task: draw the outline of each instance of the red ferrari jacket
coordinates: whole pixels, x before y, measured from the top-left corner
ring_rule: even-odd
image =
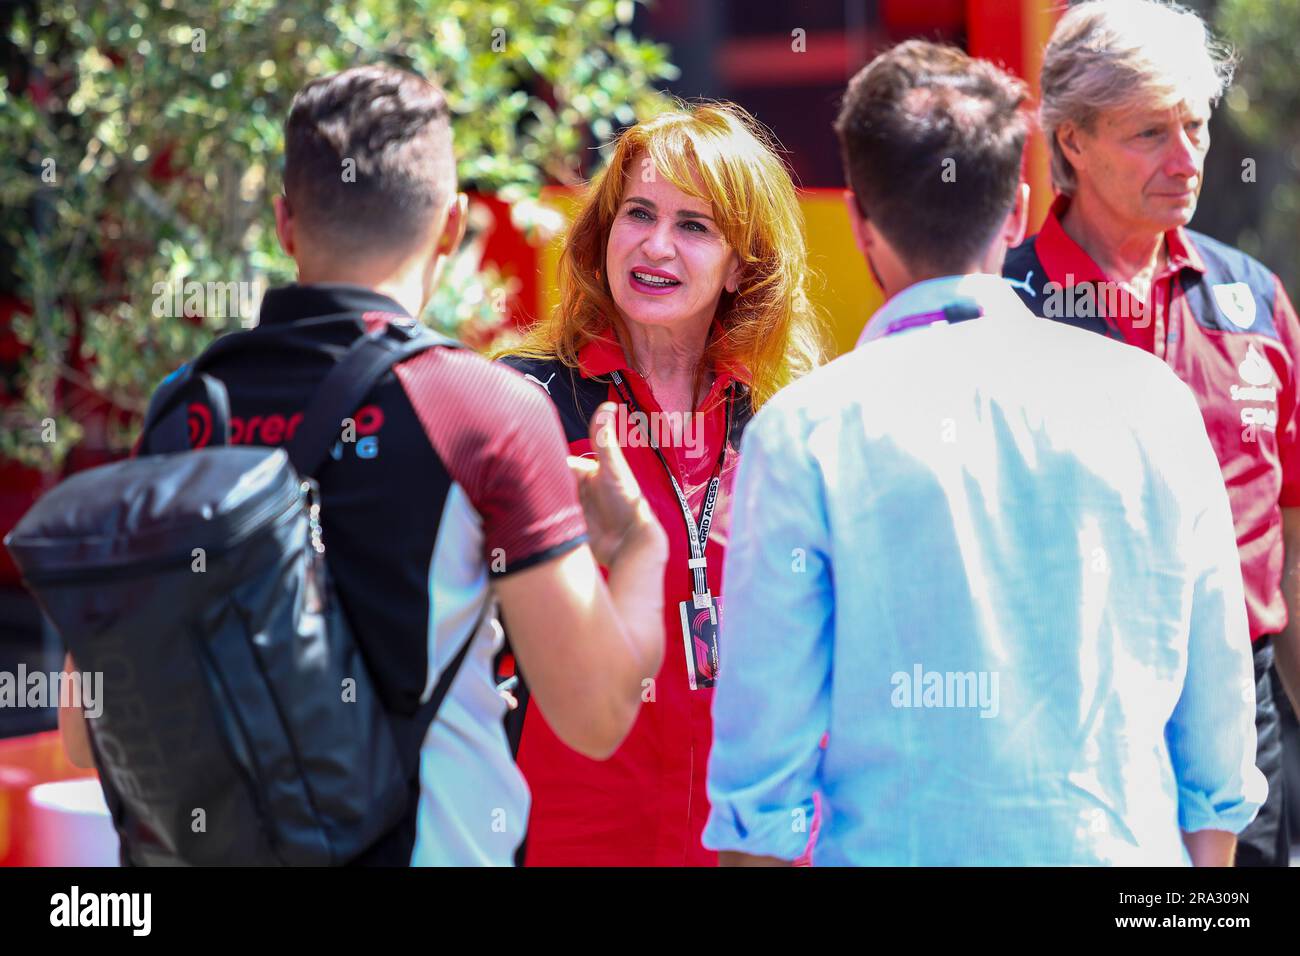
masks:
[[[664,659],[659,673],[643,688],[641,712],[624,743],[608,761],[596,762],[575,752],[558,740],[535,701],[527,707],[517,759],[532,793],[532,806],[526,845],[526,865],[659,866],[716,865],[718,854],[703,847],[700,838],[708,813],[706,773],[712,734],[712,688],[690,689],[679,605],[692,597],[689,542],[683,514],[663,464],[652,448],[640,444],[630,433],[619,434],[627,461],[667,535],[670,549],[663,580],[646,584],[663,588]],[[743,370],[719,370],[696,420],[697,438],[661,448],[698,521],[708,485],[723,449],[727,402],[733,401],[733,418],[706,555],[709,590],[720,599],[725,617],[725,595],[721,574],[730,521],[731,490],[738,461],[736,447],[750,408]],[[605,399],[623,404],[609,374],[618,370],[641,411],[651,416],[662,411],[645,380],[628,366],[619,343],[608,337],[588,344],[580,353],[580,374],[556,362],[515,359],[504,360],[548,392],[562,418],[573,456],[591,453],[587,426],[596,404]]]

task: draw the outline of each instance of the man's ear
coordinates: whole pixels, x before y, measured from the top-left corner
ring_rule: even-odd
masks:
[[[281,246],[288,256],[294,257],[296,248],[295,237],[295,222],[287,198],[283,195],[279,195],[274,198],[273,202],[276,224],[276,233]]]
[[[468,197],[463,193],[458,193],[449,206],[441,232],[428,259],[425,267],[423,297],[420,308],[421,313],[431,299],[443,273],[443,268],[448,258],[458,250],[465,235],[468,217]]]
[[[856,243],[862,255],[868,257],[872,242],[866,219],[860,208],[855,193],[850,189],[846,189],[843,193],[843,197],[848,214],[849,222]]]
[[[1014,248],[1020,245],[1024,240],[1028,224],[1030,192],[1030,187],[1028,183],[1022,181],[1017,188],[1015,196],[1015,201],[1004,225],[1002,238],[1008,249]]]
[[[1061,124],[1055,132],[1056,141],[1060,149],[1073,168],[1077,169],[1083,167],[1086,163],[1086,153],[1083,142],[1084,136],[1083,131],[1072,122],[1066,121]]]
[[[444,226],[435,249],[435,255],[440,257],[452,255],[457,251],[464,237],[468,220],[467,212],[468,198],[465,193],[457,193],[449,208]]]

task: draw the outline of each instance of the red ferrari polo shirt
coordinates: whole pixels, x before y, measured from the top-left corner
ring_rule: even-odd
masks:
[[[664,658],[660,671],[645,689],[639,717],[620,749],[607,761],[594,761],[577,753],[558,740],[535,701],[527,707],[517,759],[533,795],[525,859],[528,865],[671,866],[716,864],[717,854],[702,847],[700,837],[709,812],[705,775],[712,737],[712,688],[690,689],[679,605],[691,599],[690,551],[684,517],[665,468],[652,448],[623,440],[625,458],[668,536],[669,551],[664,580],[646,583],[663,589]],[[734,388],[737,411],[746,392],[742,369],[721,369],[701,406],[698,440],[661,448],[698,521],[709,482],[723,452],[727,401]],[[592,408],[578,410],[572,371],[558,364],[506,359],[508,363],[547,390],[560,413],[573,456],[592,453],[586,430]],[[616,387],[590,381],[619,371],[639,408],[649,416],[662,411],[644,378],[629,367],[618,341],[605,337],[589,343],[579,353],[581,385],[604,387],[607,400],[622,404]],[[726,610],[721,576],[724,552],[729,533],[731,490],[738,461],[739,422],[735,422],[722,465],[720,487],[706,553],[708,586]]]
[[[1300,437],[1297,420],[1297,362],[1300,328],[1295,311],[1277,276],[1253,258],[1207,236],[1182,228],[1166,232],[1167,266],[1154,278],[1149,302],[1138,302],[1109,277],[1060,225],[1070,198],[1059,196],[1038,234],[1008,254],[1003,274],[1035,314],[1105,334],[1145,350],[1164,360],[1195,394],[1223,472],[1235,522],[1252,640],[1280,631],[1288,618],[1281,587],[1283,561],[1282,508],[1300,506]]]

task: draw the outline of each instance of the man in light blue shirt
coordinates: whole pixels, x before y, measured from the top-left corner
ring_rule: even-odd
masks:
[[[789,862],[805,849],[817,790],[825,815],[814,857],[818,865],[1230,865],[1235,838],[1264,800],[1267,785],[1254,765],[1254,682],[1236,542],[1223,480],[1192,394],[1162,362],[1137,349],[1031,315],[998,273],[1007,248],[1023,237],[1028,191],[1018,176],[1026,131],[1023,83],[953,48],[912,40],[877,58],[852,81],[837,124],[851,188],[847,196],[856,238],[888,298],[853,351],[784,390],[759,413],[745,434],[725,576],[727,594],[709,776],[711,813],[703,839],[726,863]]]

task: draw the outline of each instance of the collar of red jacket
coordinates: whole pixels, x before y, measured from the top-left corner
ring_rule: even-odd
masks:
[[[1087,283],[1102,283],[1112,281],[1095,261],[1063,229],[1061,222],[1070,204],[1070,197],[1061,193],[1054,200],[1035,242],[1035,250],[1048,278],[1065,286]],[[1198,252],[1182,227],[1166,231],[1165,236],[1168,261],[1165,269],[1155,277],[1157,281],[1188,268],[1204,273],[1206,268]]]
[[[606,327],[599,335],[580,349],[578,355],[581,374],[587,378],[607,375],[613,371],[632,372],[624,351],[612,327]],[[734,381],[747,385],[751,379],[747,370],[741,363],[725,363],[715,370],[715,380],[709,394],[719,393]]]

